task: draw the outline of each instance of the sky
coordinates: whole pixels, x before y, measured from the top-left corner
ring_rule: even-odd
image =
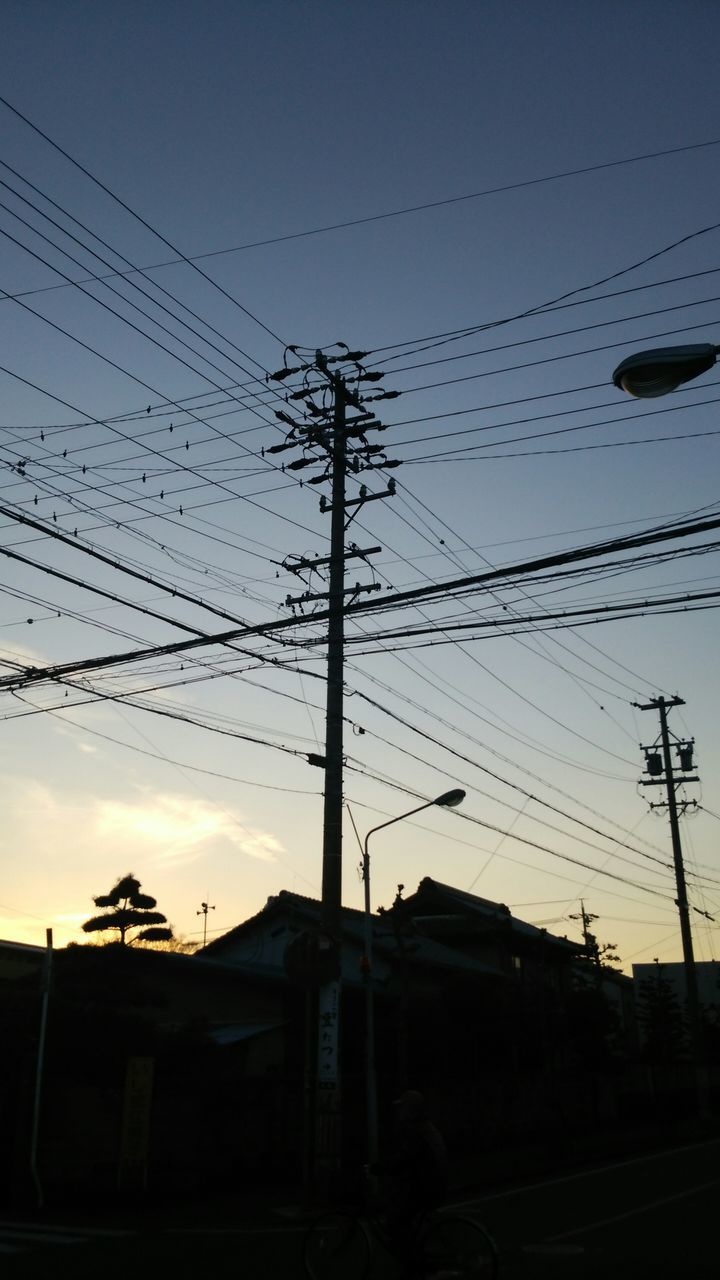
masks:
[[[607,0],[603,7],[564,0],[326,3],[311,0],[4,3],[1,75],[0,668],[0,701],[3,804],[0,937],[33,943],[82,941],[94,898],[131,870],[182,936],[194,942],[236,926],[282,889],[320,895],[324,776],[306,757],[324,752],[325,631],[309,609],[286,631],[22,685],[21,673],[289,619],[302,585],[287,559],[328,555],[329,521],[307,472],[283,472],[282,386],[268,381],[292,343],[311,352],[344,341],[398,396],[380,404],[385,454],[401,466],[363,478],[374,495],[396,478],[396,495],[364,505],[347,530],[348,541],[383,549],[347,576],[377,588],[347,625],[343,902],[361,908],[360,846],[368,830],[458,785],[468,793],[459,810],[431,809],[372,837],[373,906],[430,876],[508,906],[520,918],[577,939],[583,902],[601,943],[613,942],[624,966],[682,958],[669,829],[660,791],[638,785],[660,726],[652,699],[681,697],[668,716],[674,736],[694,740],[699,780],[679,793],[698,802],[681,820],[697,959],[715,959],[720,927],[717,549],[713,530],[579,561],[570,577],[513,572],[493,585],[380,612],[381,597],[718,515],[717,372],[711,371],[662,400],[632,401],[611,384],[618,361],[644,347],[720,341],[720,93],[716,71],[720,12],[713,0]]]

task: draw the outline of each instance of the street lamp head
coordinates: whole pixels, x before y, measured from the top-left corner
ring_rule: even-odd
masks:
[[[462,803],[467,793],[461,789],[455,789],[442,794],[432,802],[435,806],[447,807],[455,807]]]
[[[640,398],[652,398],[664,395],[676,389],[680,384],[693,379],[711,368],[715,363],[720,347],[705,343],[653,349],[640,352],[625,359],[613,372],[613,381],[615,386],[633,396]]]

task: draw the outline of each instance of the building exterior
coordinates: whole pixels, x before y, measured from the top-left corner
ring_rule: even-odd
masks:
[[[670,984],[681,1005],[686,999],[685,965],[681,962],[663,963],[654,962],[633,965],[633,979],[637,989],[644,983],[653,984],[660,979]],[[695,969],[698,991],[698,1000],[701,1007],[708,1011],[714,1008],[720,1008],[720,963],[713,961],[695,961]]]
[[[37,1166],[48,1195],[112,1196],[120,1188],[190,1191],[211,1177],[223,1185],[255,1185],[264,1178],[296,1185],[307,1175],[312,1147],[314,1080],[317,1067],[319,963],[324,963],[320,902],[282,890],[257,913],[191,956],[129,946],[72,946],[53,953]],[[366,1067],[367,991],[373,992],[380,1139],[391,1130],[392,1101],[406,1086],[423,1090],[456,1155],[496,1154],[528,1141],[555,1141],[554,1135],[610,1122],[622,1112],[622,1019],[608,1015],[608,992],[622,1011],[632,982],[587,960],[581,945],[515,918],[507,907],[425,877],[414,892],[372,915],[372,967],[367,966],[365,914],[342,909],[340,1037],[343,1155],[346,1167],[357,1169],[366,1156]],[[0,1122],[4,1160],[0,1183],[7,1196],[31,1190],[28,1161],[40,1022],[47,976],[46,949],[0,943],[0,992],[8,1043],[0,1086]]]

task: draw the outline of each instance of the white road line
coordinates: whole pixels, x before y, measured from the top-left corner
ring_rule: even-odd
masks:
[[[132,1235],[133,1232],[127,1229],[87,1227],[76,1224],[69,1226],[64,1226],[58,1223],[37,1223],[5,1220],[0,1222],[0,1232],[23,1230],[34,1232],[51,1231],[59,1233],[65,1233],[76,1234],[81,1231],[84,1236],[118,1237]]]
[[[569,1173],[550,1179],[527,1183],[520,1186],[486,1194],[463,1201],[455,1202],[447,1207],[455,1209],[468,1208],[495,1200],[514,1197],[539,1188],[555,1186],[623,1168],[717,1145],[720,1139],[715,1138],[674,1148],[665,1149],[648,1154]]]
[[[635,1217],[673,1202],[687,1198],[695,1194],[709,1189],[718,1185],[720,1178],[716,1178],[710,1181],[671,1195],[667,1196],[613,1216],[545,1238],[544,1243],[549,1243],[565,1240],[575,1236],[591,1232],[612,1224]]]
[[[287,1224],[281,1222],[262,1225],[243,1225],[228,1228],[211,1226],[203,1227],[170,1227],[165,1229],[166,1234],[233,1236],[255,1234],[305,1234],[312,1222],[297,1225]]]
[[[76,1244],[85,1242],[84,1237],[53,1233],[39,1229],[35,1230],[27,1229],[4,1228],[1,1233],[4,1241],[16,1241],[22,1244],[31,1243]]]

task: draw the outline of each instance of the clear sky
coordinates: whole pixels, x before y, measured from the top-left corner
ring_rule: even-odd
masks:
[[[720,342],[720,96],[717,72],[720,12],[714,0],[400,2],[169,0],[93,3],[4,0],[2,46],[0,536],[0,672],[108,655],[287,616],[286,596],[304,589],[282,564],[289,555],[326,555],[330,525],[310,487],[261,451],[283,440],[265,373],[281,366],[285,343],[360,347],[401,396],[382,406],[387,456],[401,460],[396,498],[367,505],[347,533],[362,546],[383,546],[361,578],[401,591],[718,512],[718,378],[714,371],[663,401],[633,402],[611,386],[613,367],[634,349],[680,342]],[[425,874],[509,905],[519,917],[578,938],[580,901],[596,915],[599,940],[615,942],[624,963],[681,957],[667,817],[649,813],[639,744],[656,740],[658,716],[632,707],[660,694],[684,698],[670,725],[680,737],[694,737],[701,784],[686,789],[704,808],[682,824],[693,906],[716,917],[720,907],[717,615],[713,597],[663,615],[660,600],[718,589],[714,531],[665,545],[664,561],[604,555],[563,581],[524,578],[494,590],[359,619],[348,626],[344,902],[361,906],[358,834],[457,784],[469,793],[461,812],[430,811],[373,840],[373,902],[389,904],[400,881],[411,891]],[[78,940],[95,896],[132,870],[182,935],[200,937],[202,901],[213,904],[209,930],[232,928],[281,889],[320,893],[323,775],[305,757],[324,748],[324,656],[319,625],[304,621],[289,648],[266,636],[239,651],[212,644],[183,659],[163,658],[0,694],[3,801],[0,937],[37,942]],[[693,911],[697,957],[714,958],[720,925]],[[634,617],[597,622],[599,608],[623,604]],[[586,625],[552,615],[587,607]]]

